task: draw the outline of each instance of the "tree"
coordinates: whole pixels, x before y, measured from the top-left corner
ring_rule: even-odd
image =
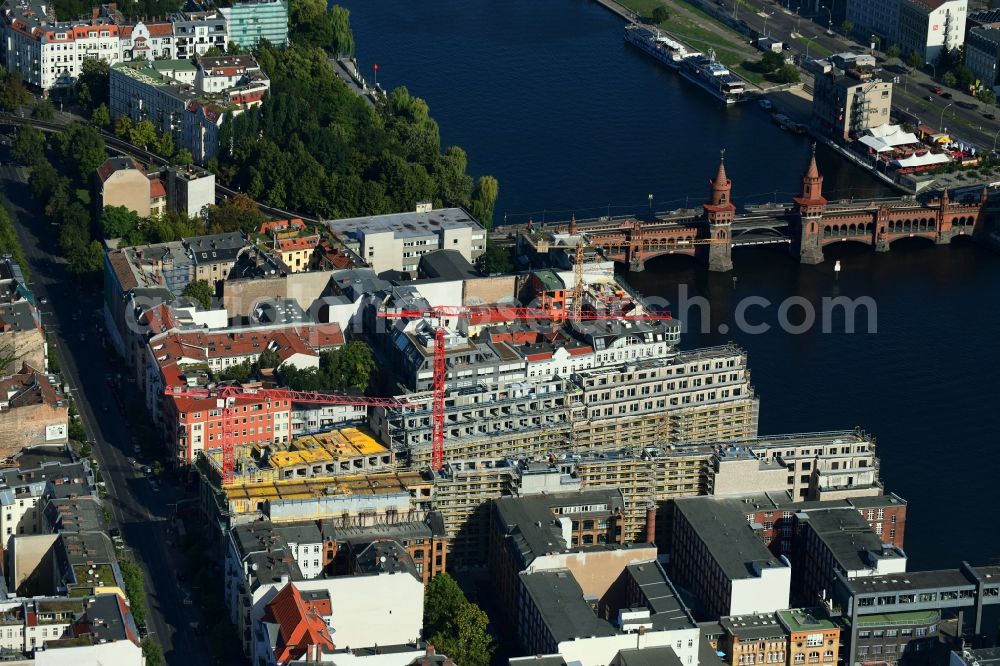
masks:
[[[767,72],[772,72],[782,67],[785,63],[784,56],[780,53],[771,51],[767,51],[762,56],[759,64],[762,71]]]
[[[164,662],[164,658],[162,650],[152,637],[148,636],[141,641],[142,654],[145,660],[145,666],[163,666]]]
[[[498,245],[491,239],[487,238],[485,250],[477,261],[477,266],[482,273],[489,274],[510,273],[513,269],[513,264],[512,257],[513,253],[512,248],[503,247]]]
[[[654,23],[659,24],[666,22],[669,18],[669,13],[667,9],[663,5],[659,5],[652,10],[651,17]]]
[[[210,205],[207,212],[208,224],[211,233],[217,233],[241,230],[247,232],[252,232],[266,219],[251,199],[244,194],[241,193],[219,205]]]
[[[798,68],[794,65],[789,63],[782,66],[774,75],[775,80],[779,83],[784,84],[790,84],[799,82],[800,78],[800,74]]]
[[[205,280],[195,280],[188,283],[182,291],[182,295],[191,298],[201,305],[204,310],[210,309],[214,295],[214,290],[210,284]]]
[[[454,620],[455,631],[431,635],[430,642],[441,652],[464,666],[489,666],[495,646],[487,629],[489,620],[486,614],[478,605],[467,602],[458,612]]]
[[[175,143],[173,137],[170,133],[164,133],[157,138],[155,142],[155,151],[159,154],[168,158],[174,154],[175,148]]]
[[[361,391],[366,390],[376,366],[371,348],[363,341],[351,341],[333,352],[330,364],[330,374],[335,388],[342,390],[351,388]]]
[[[853,22],[849,20],[844,20],[840,26],[840,30],[842,34],[846,35],[850,35],[853,31],[855,26]]]
[[[31,113],[31,117],[35,119],[48,121],[54,119],[55,110],[51,101],[47,99],[43,99],[35,102],[32,106]]]
[[[891,44],[886,50],[886,54],[889,59],[896,59],[900,57],[901,52],[899,47],[895,44]]]
[[[462,606],[468,603],[467,599],[455,580],[448,573],[440,573],[430,580],[425,588],[424,619],[424,630],[426,635],[432,635],[452,630],[453,622]]]
[[[174,165],[181,166],[188,166],[194,163],[194,159],[192,153],[186,148],[182,148],[177,151],[171,159],[171,161]]]
[[[204,57],[217,57],[225,55],[225,52],[220,47],[216,46],[212,46],[204,52]]]
[[[487,631],[488,617],[477,605],[469,602],[453,578],[445,572],[434,577],[428,584],[425,591],[424,624],[425,634],[441,653],[446,654],[460,664],[474,666],[488,666],[495,648],[492,639]]]
[[[123,206],[106,206],[101,214],[100,221],[101,230],[103,234],[104,238],[122,238],[126,237],[139,226],[140,220],[139,215],[134,211]]]
[[[108,159],[108,154],[103,140],[96,129],[82,123],[74,123],[55,136],[54,145],[54,151],[62,165],[63,173],[72,174],[76,183],[83,187],[87,186],[94,171]]]
[[[44,159],[45,139],[44,134],[39,130],[30,126],[22,126],[17,129],[17,134],[11,149],[12,155],[17,162],[23,165],[32,166],[38,163]]]
[[[234,381],[240,383],[246,382],[252,374],[253,371],[251,362],[245,361],[242,363],[228,367],[221,372],[218,377],[219,381]]]
[[[110,102],[109,97],[109,84],[110,66],[107,61],[99,58],[87,57],[80,64],[81,71],[77,79],[76,88],[77,100],[84,109],[89,112],[101,105],[108,106]]]
[[[0,72],[0,108],[6,111],[15,111],[20,107],[29,103],[31,99],[31,95],[24,85],[22,80],[19,74],[15,72],[5,71]]]
[[[134,125],[129,132],[128,141],[134,145],[145,148],[155,143],[157,139],[157,135],[155,127],[151,121],[147,120],[142,120]]]
[[[977,91],[976,96],[980,101],[988,105],[995,104],[997,100],[997,97],[994,91],[989,88],[984,87]]]
[[[489,176],[481,176],[477,181],[471,204],[473,216],[489,231],[493,228],[493,217],[495,204],[499,193],[499,184],[496,178]]]
[[[128,600],[133,617],[137,624],[144,624],[146,617],[146,600],[144,588],[143,573],[139,566],[132,559],[119,559],[119,567],[122,575],[124,591]]]
[[[133,124],[130,117],[125,115],[121,115],[116,118],[114,124],[114,132],[117,137],[127,140],[131,132]]]
[[[941,83],[948,87],[953,87],[957,84],[957,80],[955,74],[951,71],[946,71],[941,77]]]
[[[110,126],[111,122],[108,107],[102,103],[95,108],[91,114],[91,123],[103,128]]]
[[[921,68],[925,64],[922,56],[916,51],[911,51],[907,57],[906,62],[909,67],[915,69]]]

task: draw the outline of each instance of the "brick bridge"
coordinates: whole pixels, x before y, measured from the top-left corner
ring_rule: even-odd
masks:
[[[605,257],[626,264],[634,271],[642,271],[649,259],[668,254],[692,255],[701,258],[712,271],[726,272],[732,269],[732,248],[786,243],[803,264],[817,264],[824,261],[823,247],[848,240],[863,243],[880,252],[888,251],[895,240],[914,237],[925,238],[937,244],[948,244],[954,237],[979,233],[985,220],[982,211],[986,202],[987,190],[973,200],[951,201],[946,190],[940,198],[923,203],[910,197],[868,200],[829,202],[822,194],[822,179],[813,154],[802,180],[801,195],[794,198],[794,203],[752,207],[740,215],[731,201],[732,181],[727,177],[724,162],[720,162],[717,174],[710,182],[709,200],[698,210],[680,210],[643,221],[633,218],[602,218],[544,225],[546,230],[572,234],[585,233],[587,248],[600,248]]]

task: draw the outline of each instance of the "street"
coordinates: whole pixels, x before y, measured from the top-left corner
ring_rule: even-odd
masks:
[[[1000,110],[994,105],[987,105],[972,96],[953,89],[945,89],[953,95],[950,99],[936,95],[930,90],[937,85],[929,74],[919,70],[911,70],[898,61],[886,62],[885,54],[876,52],[883,68],[882,78],[887,80],[900,79],[893,89],[893,108],[902,115],[907,114],[917,122],[939,129],[946,127],[954,133],[953,137],[966,143],[972,143],[984,150],[994,150],[1000,137],[1000,122],[985,118],[984,114],[992,112],[1000,116]],[[846,38],[838,33],[829,34],[828,10],[821,7],[816,14],[800,15],[798,7],[802,4],[795,0],[778,3],[759,0],[725,0],[721,4],[710,0],[690,0],[693,4],[714,15],[736,16],[753,32],[783,41],[791,47],[790,52],[806,57],[816,58],[847,51],[868,53],[871,47]]]
[[[53,336],[64,380],[68,385],[89,437],[96,442],[94,453],[106,484],[108,503],[131,553],[144,570],[147,590],[147,629],[162,647],[168,664],[189,666],[204,663],[211,653],[206,641],[194,633],[188,623],[196,618],[192,609],[184,607],[183,594],[175,580],[176,565],[173,551],[167,544],[172,508],[182,491],[164,482],[156,493],[147,478],[127,458],[134,456],[130,427],[124,416],[123,401],[115,397],[105,375],[112,371],[104,352],[97,314],[102,306],[100,283],[81,284],[78,278],[69,274],[55,246],[57,229],[45,223],[25,183],[26,171],[12,166],[4,148],[0,180],[30,268],[30,285],[37,299],[48,300],[40,309],[44,328]],[[119,390],[127,392],[129,384],[122,384]]]

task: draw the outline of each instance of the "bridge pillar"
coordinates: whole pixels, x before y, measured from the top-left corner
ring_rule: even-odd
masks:
[[[815,144],[813,144],[812,153],[808,167],[803,177],[801,195],[794,198],[798,214],[797,224],[792,224],[792,250],[802,264],[818,264],[824,261],[822,246],[822,220],[828,200],[822,195],[823,178],[818,169],[815,157]]]
[[[876,216],[874,231],[873,245],[876,252],[888,252],[890,249],[890,243],[887,236],[888,230],[888,211],[885,207],[880,207]]]
[[[709,201],[703,205],[709,229],[709,237],[707,255],[708,269],[713,272],[727,272],[733,269],[731,254],[732,245],[731,226],[734,220],[736,208],[732,203],[730,198],[732,182],[727,176],[724,166],[724,161],[720,159],[720,164],[715,178],[710,181],[710,190]]]
[[[643,258],[639,254],[635,254],[630,257],[628,261],[629,271],[632,272],[641,272],[645,270],[645,263]]]
[[[707,261],[709,271],[714,272],[728,272],[733,269],[732,256],[732,244],[729,224],[710,224],[710,231],[713,241],[709,245]]]

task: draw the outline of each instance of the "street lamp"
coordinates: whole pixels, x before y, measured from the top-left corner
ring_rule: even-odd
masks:
[[[948,108],[954,104],[954,102],[951,102],[942,108],[942,109],[939,120],[939,129],[940,131],[943,125],[943,117],[944,113]]]
[[[774,13],[770,14],[765,14],[764,17],[764,21],[763,28],[764,36],[766,39],[767,35],[767,23],[769,19],[773,14]]]
[[[648,194],[649,209],[650,215],[652,215],[653,207],[653,201],[654,195],[651,193]]]
[[[936,73],[936,65],[933,63],[928,62],[924,64],[931,66],[932,67],[933,77],[934,80],[937,80]]]
[[[832,13],[831,9],[825,6],[821,6],[820,9],[825,10],[828,14],[828,33],[832,31]]]

